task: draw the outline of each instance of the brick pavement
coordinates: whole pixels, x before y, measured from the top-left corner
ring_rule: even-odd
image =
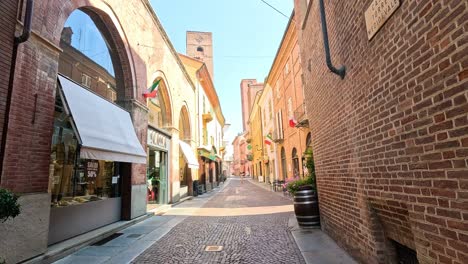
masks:
[[[260,188],[245,180],[243,184],[238,180],[234,178],[223,190],[218,193],[201,208],[202,216],[198,216],[196,212],[176,226],[162,238],[155,243],[139,256],[133,263],[305,263],[300,251],[288,229],[288,220],[292,212],[283,210],[291,205],[291,201]],[[222,252],[205,252],[205,247],[210,245],[218,245],[223,246]]]

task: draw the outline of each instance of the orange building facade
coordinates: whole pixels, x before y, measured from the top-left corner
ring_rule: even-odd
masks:
[[[274,144],[276,144],[277,153],[276,161],[278,164],[278,178],[282,180],[290,178],[300,177],[304,177],[303,160],[303,154],[309,144],[311,137],[307,118],[305,114],[302,72],[296,28],[294,21],[294,12],[287,27],[269,74],[265,81],[265,85],[270,85],[272,90],[275,118],[275,123],[273,137]]]

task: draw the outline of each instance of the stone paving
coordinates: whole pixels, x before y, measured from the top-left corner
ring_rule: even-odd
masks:
[[[183,208],[171,211],[167,214],[168,218],[172,214],[179,216],[186,214],[191,214],[169,231],[165,236],[158,240],[139,256],[132,263],[305,263],[300,251],[288,229],[288,221],[292,213],[291,201],[260,188],[247,181],[241,182],[237,179],[232,179],[227,187],[218,193],[200,208],[189,212]],[[223,246],[222,250],[218,252],[205,252],[206,246]]]

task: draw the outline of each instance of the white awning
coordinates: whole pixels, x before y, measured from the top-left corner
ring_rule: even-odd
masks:
[[[128,112],[84,88],[72,81],[59,75],[58,79],[63,93],[61,95],[65,105],[71,116],[81,144],[80,157],[84,159],[91,159],[135,163],[146,163],[146,153],[143,149],[136,135],[130,115]]]
[[[198,161],[190,145],[180,140],[179,139],[179,144],[185,159],[188,164],[188,167],[191,168],[198,169],[199,167]]]

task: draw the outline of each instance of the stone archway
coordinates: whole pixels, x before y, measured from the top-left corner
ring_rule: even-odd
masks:
[[[129,57],[124,48],[125,44],[117,32],[117,28],[107,13],[95,7],[84,6],[74,10],[70,13],[61,32],[60,45],[62,51],[59,56],[59,78],[55,103],[53,130],[51,141],[50,167],[53,177],[49,177],[49,185],[52,191],[48,241],[49,245],[109,224],[122,220],[129,220],[146,212],[134,210],[138,197],[143,203],[147,194],[138,187],[141,171],[135,168],[144,166],[144,159],[135,164],[136,160],[128,157],[118,157],[113,154],[83,156],[83,146],[82,135],[75,122],[79,118],[93,121],[93,115],[70,115],[71,111],[67,111],[69,99],[80,100],[81,96],[65,98],[64,93],[65,76],[77,92],[91,94],[89,98],[98,98],[95,107],[87,108],[97,116],[103,109],[108,109],[106,117],[111,120],[120,114],[125,118],[126,114],[111,104],[104,102],[100,98],[119,105],[130,112],[135,122],[122,122],[115,131],[138,128],[143,112],[135,109],[133,100],[136,94],[131,83],[133,83],[132,73],[129,69]],[[94,122],[92,128],[94,132],[106,131],[102,124]],[[133,134],[138,146],[142,139]],[[93,216],[82,220],[79,215]],[[100,60],[93,53],[103,54]],[[113,150],[113,144],[108,148],[101,151]],[[74,32],[80,32],[78,37],[73,36]]]
[[[138,96],[137,88],[137,84],[134,67],[133,54],[130,47],[125,33],[120,23],[118,18],[110,6],[103,1],[94,1],[92,2],[86,1],[73,0],[62,5],[58,21],[53,24],[59,25],[58,28],[64,28],[66,22],[74,11],[79,10],[87,14],[92,20],[101,33],[104,39],[106,39],[110,49],[114,51],[111,55],[112,60],[115,70],[115,78],[122,81],[116,85],[118,95],[117,102],[128,109],[129,105],[125,103],[126,100],[137,99],[143,101],[142,96]],[[59,43],[61,38],[61,30],[53,35],[54,43]]]
[[[285,148],[283,147],[281,147],[280,156],[281,154],[281,167],[282,175],[283,179],[281,180],[286,180],[288,178],[287,175],[287,167]]]
[[[149,116],[149,124],[155,127],[165,130],[169,130],[173,125],[173,119],[171,99],[167,83],[163,73],[157,74],[155,78],[153,78],[153,83],[159,82],[157,96],[148,100]]]

